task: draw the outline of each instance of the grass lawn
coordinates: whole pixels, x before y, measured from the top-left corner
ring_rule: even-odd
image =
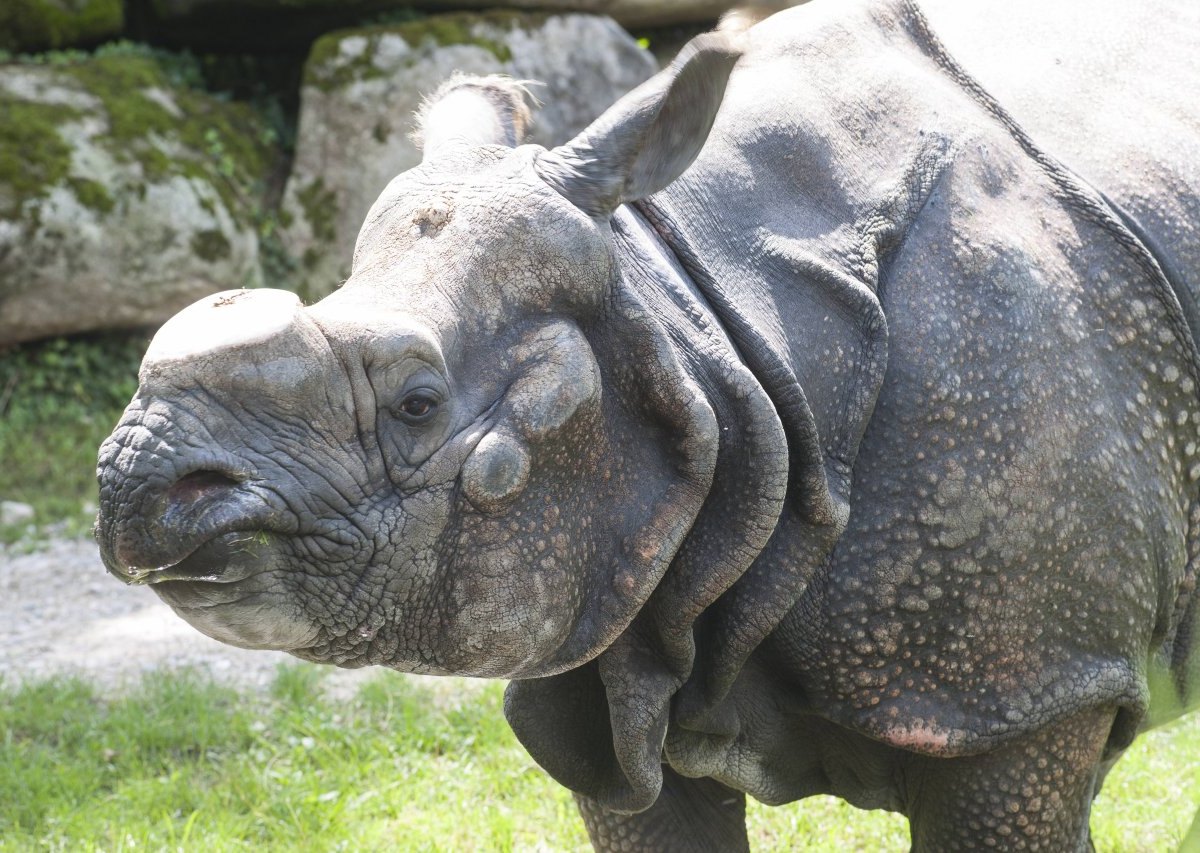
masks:
[[[533,765],[508,730],[500,710],[501,685],[449,682],[442,688],[383,672],[348,699],[326,697],[321,688],[321,669],[298,664],[280,670],[269,696],[243,695],[188,673],[154,674],[125,698],[104,702],[82,681],[58,680],[0,689],[0,850],[453,850],[587,850],[585,834],[567,793]],[[1093,824],[1099,851],[1163,851],[1176,849],[1200,798],[1200,715],[1143,738],[1116,768],[1095,808]],[[751,833],[754,850],[907,850],[906,822],[892,814],[859,812],[829,797],[780,808],[751,806]]]

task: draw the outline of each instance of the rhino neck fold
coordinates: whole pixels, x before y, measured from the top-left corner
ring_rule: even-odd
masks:
[[[724,775],[731,762],[729,751],[741,728],[736,716],[727,713],[726,701],[748,659],[798,601],[836,542],[846,520],[845,496],[833,493],[803,388],[782,378],[788,371],[766,351],[758,360],[744,355],[747,344],[762,351],[759,340],[730,333],[726,315],[714,309],[674,255],[637,211],[623,207],[613,218],[614,239],[623,272],[624,297],[643,303],[677,348],[691,380],[704,391],[719,423],[720,447],[712,490],[662,582],[628,631],[598,661],[598,674],[608,689],[617,757],[634,788],[618,802],[638,802],[636,764],[659,761],[665,743],[672,764],[689,773]],[[620,726],[626,706],[652,710],[650,731]],[[622,676],[635,662],[661,669],[657,677],[630,682]],[[753,368],[766,362],[767,383]]]
[[[718,447],[710,488],[657,586],[627,628],[592,662],[557,676],[511,683],[505,709],[512,727],[531,754],[559,781],[617,810],[638,811],[653,803],[661,787],[663,746],[680,689],[694,696],[692,713],[703,716],[727,692],[742,664],[800,594],[811,565],[797,562],[790,576],[763,583],[754,565],[785,513],[789,465],[784,428],[766,391],[741,359],[718,319],[646,226],[631,210],[620,210],[614,220],[614,243],[621,267],[613,313],[643,318],[638,334],[657,340],[656,346],[672,352],[678,376],[658,378],[673,386],[696,388],[714,419],[709,424]],[[577,700],[584,694],[605,696],[608,714],[586,714]],[[754,589],[738,592],[748,578]]]

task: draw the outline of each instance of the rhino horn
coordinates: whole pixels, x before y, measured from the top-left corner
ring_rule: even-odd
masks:
[[[573,140],[547,152],[538,159],[536,167],[543,180],[582,210],[595,218],[607,218],[620,204],[642,198],[663,189],[687,169],[703,147],[721,104],[730,72],[740,56],[738,33],[717,31],[700,35],[687,44],[669,67],[627,94]]]
[[[455,74],[426,99],[418,113],[414,141],[422,148],[424,160],[434,159],[450,148],[462,145],[499,145],[514,147],[522,143],[532,120],[530,103],[533,99],[525,84],[502,75],[478,76]]]

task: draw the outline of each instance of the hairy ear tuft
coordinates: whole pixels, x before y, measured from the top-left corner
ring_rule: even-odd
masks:
[[[717,26],[718,31],[733,33],[741,33],[760,23],[767,18],[785,9],[801,5],[808,0],[748,0],[729,10],[722,15]]]
[[[523,142],[532,124],[534,108],[541,105],[528,89],[537,81],[516,80],[505,75],[474,76],[456,72],[432,94],[426,97],[414,117],[413,142],[423,150],[426,159],[437,155],[445,146],[455,144],[517,146]]]

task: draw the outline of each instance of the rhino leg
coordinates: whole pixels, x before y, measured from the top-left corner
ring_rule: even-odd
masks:
[[[1092,800],[1099,787],[1105,747],[1116,712],[1111,707],[1086,711],[989,753],[954,759],[923,758],[917,768],[919,785],[910,813],[913,851],[941,851],[990,848],[1007,850],[1090,851],[1088,820]]]
[[[745,795],[710,779],[688,779],[663,766],[663,788],[656,802],[646,811],[630,815],[607,811],[587,797],[576,795],[576,801],[595,850],[604,853],[608,851],[661,851],[668,853],[732,853],[749,850],[745,824]]]

